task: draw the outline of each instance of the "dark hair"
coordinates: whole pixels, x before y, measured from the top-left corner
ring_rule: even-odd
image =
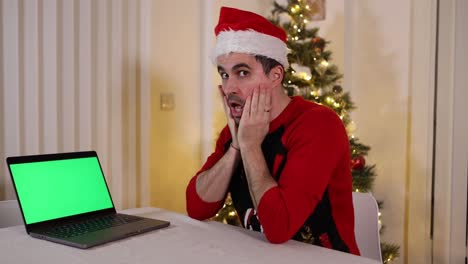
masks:
[[[272,69],[278,65],[284,68],[282,64],[275,60],[265,56],[261,55],[255,55],[255,59],[260,63],[261,63],[265,74],[269,74]]]

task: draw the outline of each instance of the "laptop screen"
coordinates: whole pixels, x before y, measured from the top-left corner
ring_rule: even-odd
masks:
[[[23,212],[26,224],[31,224],[40,222],[114,207],[103,176],[101,168],[97,157],[83,157],[77,158],[10,164],[10,169]]]

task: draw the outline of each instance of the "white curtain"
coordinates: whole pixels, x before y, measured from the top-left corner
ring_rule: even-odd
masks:
[[[7,156],[25,155],[93,149],[97,151],[115,203],[118,208],[125,208],[149,205],[149,163],[150,97],[150,16],[151,0],[40,0],[0,0],[0,159],[0,200],[15,198],[5,160]]]

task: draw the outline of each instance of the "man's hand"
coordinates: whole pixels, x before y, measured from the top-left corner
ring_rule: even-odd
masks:
[[[252,147],[260,147],[269,130],[269,126],[271,119],[271,90],[260,87],[256,87],[254,90],[252,95],[247,98],[243,111],[238,130],[237,137],[240,149]]]
[[[248,183],[250,195],[254,206],[257,210],[260,201],[266,191],[278,185],[271,176],[261,149],[261,145],[269,130],[269,126],[271,119],[271,90],[260,87],[256,87],[251,95],[246,100],[240,122],[238,132],[238,139],[241,151],[242,159]]]
[[[220,93],[221,97],[223,101],[223,105],[224,111],[226,115],[227,122],[232,138],[232,146],[238,150],[239,149],[239,145],[237,137],[238,129],[234,119],[233,118],[228,104],[227,97],[222,88],[222,85],[218,85],[218,89]]]

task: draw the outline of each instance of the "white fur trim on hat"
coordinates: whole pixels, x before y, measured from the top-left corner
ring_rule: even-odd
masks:
[[[232,52],[253,54],[254,55],[260,55],[274,59],[283,65],[284,68],[287,68],[288,64],[287,56],[288,50],[286,43],[275,37],[252,30],[244,31],[234,31],[223,31],[218,34],[216,45],[214,50],[213,59],[216,59],[219,55],[227,54]]]

